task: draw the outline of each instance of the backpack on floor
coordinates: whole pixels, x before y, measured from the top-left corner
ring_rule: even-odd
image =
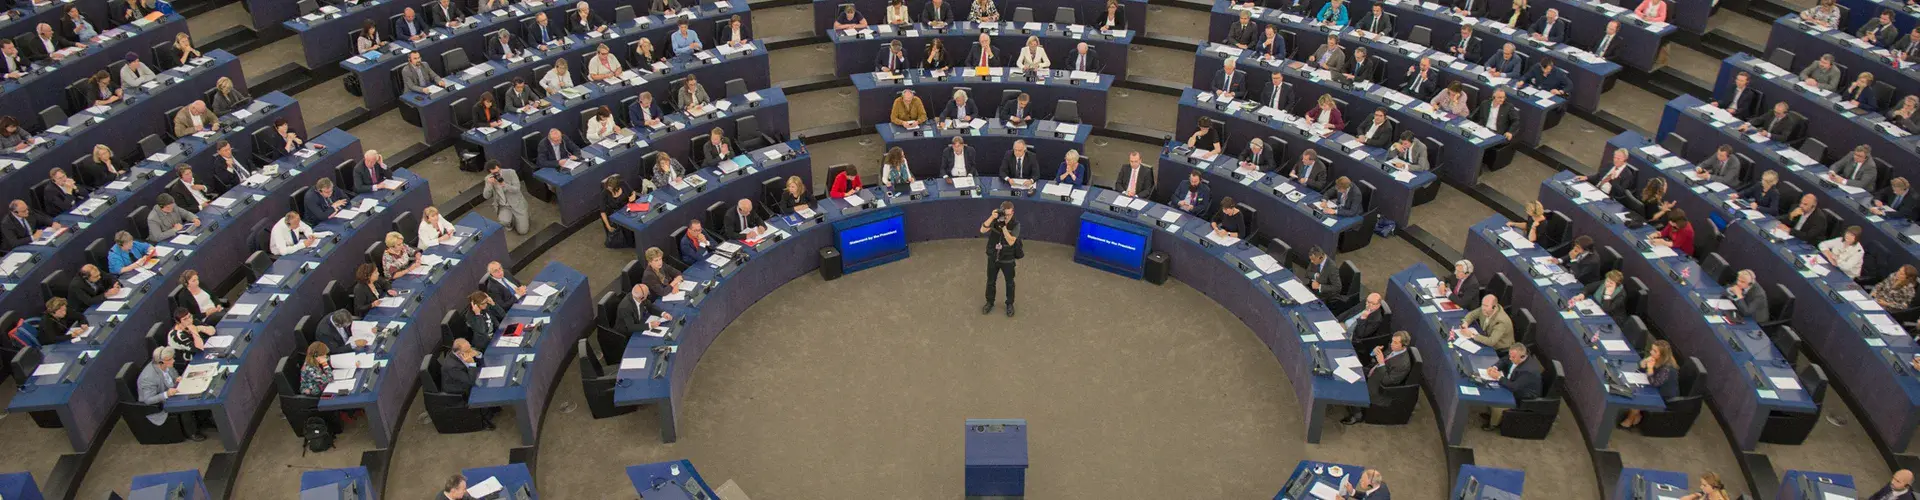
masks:
[[[303,443],[306,450],[317,453],[330,450],[334,445],[335,435],[326,421],[318,416],[310,416],[304,421],[302,436]]]
[[[354,74],[347,74],[343,79],[343,83],[347,91],[352,95],[357,97],[362,96],[363,91],[358,76]]]

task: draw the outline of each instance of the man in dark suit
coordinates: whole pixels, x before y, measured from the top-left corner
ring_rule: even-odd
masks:
[[[534,22],[528,25],[524,37],[537,45],[544,45],[564,38],[568,35],[566,29],[559,24],[550,22],[546,12],[541,12],[535,15]]]
[[[1772,111],[1755,117],[1739,127],[1741,132],[1755,132],[1779,142],[1789,143],[1796,139],[1801,125],[1801,120],[1789,113],[1789,107],[1787,101],[1779,101],[1774,104]]]
[[[1547,41],[1558,44],[1565,41],[1568,28],[1567,23],[1559,17],[1558,9],[1549,8],[1544,17],[1534,23],[1532,30],[1534,39]]]
[[[48,216],[30,210],[26,202],[21,200],[13,200],[10,204],[10,212],[5,221],[0,223],[0,252],[6,252],[32,241],[45,230],[59,226]]]
[[[1382,294],[1376,292],[1368,294],[1362,306],[1354,308],[1346,313],[1341,321],[1349,333],[1348,337],[1355,340],[1367,339],[1378,335],[1381,327],[1386,321]]]
[[[1296,102],[1296,96],[1291,85],[1285,82],[1283,72],[1275,71],[1270,74],[1270,82],[1260,100],[1262,105],[1276,109],[1291,112]]]
[[[1888,485],[1883,487],[1867,498],[1867,500],[1916,500],[1916,495],[1912,489],[1913,473],[1905,469],[1893,472]]]
[[[0,76],[8,79],[19,78],[31,69],[31,64],[24,55],[20,53],[19,48],[11,38],[7,39],[0,39]]]
[[[1884,9],[1879,12],[1878,16],[1868,21],[1857,31],[1856,36],[1862,40],[1879,47],[1890,47],[1899,37],[1899,32],[1894,20],[1894,11],[1890,9]]]
[[[1748,85],[1751,78],[1749,73],[1742,71],[1735,75],[1731,96],[1723,107],[1721,101],[1712,101],[1712,105],[1720,107],[1739,119],[1752,119],[1759,106],[1760,92]]]
[[[1411,342],[1411,335],[1405,331],[1397,331],[1393,335],[1388,346],[1376,346],[1371,353],[1371,362],[1365,377],[1370,403],[1380,405],[1391,404],[1391,400],[1382,393],[1383,387],[1404,384],[1411,371],[1411,355],[1407,352]],[[1342,424],[1351,425],[1358,424],[1364,420],[1364,408],[1352,408],[1349,416],[1342,420]],[[1378,313],[1370,316],[1379,317]]]
[[[706,165],[716,164],[719,162],[730,159],[740,154],[736,144],[731,139],[726,137],[722,128],[716,126],[708,132],[708,140],[702,143],[701,150]]]
[[[324,221],[346,206],[354,196],[351,192],[336,187],[331,178],[320,178],[307,194],[301,210],[302,220],[310,225],[316,225]]]
[[[912,63],[905,51],[903,44],[897,39],[890,42],[887,49],[879,57],[875,65],[875,72],[899,72],[912,68]]]
[[[1246,49],[1254,45],[1261,28],[1251,22],[1251,11],[1241,10],[1237,21],[1229,25],[1225,39],[1221,43],[1231,45],[1241,49]]]
[[[1781,225],[1783,229],[1787,229],[1794,237],[1806,242],[1814,243],[1826,240],[1829,221],[1818,212],[1817,199],[1811,192],[1803,195],[1796,206],[1787,213]]]
[[[552,168],[559,168],[563,160],[577,160],[580,153],[578,146],[567,140],[558,128],[549,129],[547,140],[539,143],[536,164],[539,169]]]
[[[1593,250],[1594,242],[1590,236],[1582,235],[1574,238],[1567,255],[1563,260],[1564,265],[1576,278],[1580,283],[1590,283],[1600,279],[1602,268],[1598,254]]]
[[[467,298],[468,306],[463,313],[465,324],[473,342],[483,347],[490,346],[493,342],[493,338],[506,314],[505,309],[501,307],[486,292],[476,291],[469,294]]]
[[[1920,60],[1920,27],[1916,27],[1908,33],[1907,37],[1902,37],[1889,48],[1894,52],[1903,53],[1907,61],[1911,61]]]
[[[1082,42],[1076,45],[1075,50],[1065,56],[1065,69],[1072,71],[1083,71],[1097,73],[1103,72],[1103,64],[1097,52],[1086,43]]]
[[[1431,99],[1437,88],[1437,81],[1440,73],[1432,68],[1431,57],[1422,57],[1416,67],[1409,67],[1400,90],[1416,99],[1423,100]]]
[[[1194,216],[1204,218],[1208,215],[1211,202],[1209,185],[1203,181],[1201,171],[1196,169],[1189,172],[1188,182],[1177,184],[1173,199],[1175,205],[1182,210]]]
[[[1139,197],[1152,196],[1154,183],[1154,171],[1152,167],[1142,162],[1141,155],[1137,150],[1129,153],[1128,162],[1121,167],[1111,188],[1128,196]]]
[[[35,61],[42,61],[56,58],[53,53],[75,45],[75,43],[55,33],[50,24],[42,23],[36,26],[35,36],[29,38],[26,43],[26,49],[28,58]]]
[[[1326,206],[1322,209],[1325,214],[1340,217],[1352,217],[1360,215],[1364,208],[1362,202],[1362,195],[1354,185],[1353,181],[1347,177],[1343,176],[1335,180],[1332,187],[1322,194],[1325,198]]]
[[[452,341],[452,348],[440,361],[441,376],[440,381],[440,393],[467,395],[476,383],[480,367],[480,354],[467,339],[458,338]]]
[[[621,301],[617,308],[617,317],[615,323],[615,328],[619,333],[630,334],[649,330],[658,325],[659,321],[649,321],[656,316],[670,321],[671,315],[658,307],[653,298],[649,296],[649,291],[644,283],[635,283],[630,292],[628,299]]]
[[[344,353],[351,352],[354,346],[365,346],[365,341],[357,342],[351,345],[349,340],[352,336],[351,327],[353,320],[351,312],[345,309],[338,309],[323,318],[315,333],[316,340],[327,346],[332,353]]]
[[[1395,129],[1387,114],[1386,107],[1376,107],[1369,119],[1355,122],[1353,133],[1357,139],[1371,147],[1384,148],[1391,143],[1395,134]]]
[[[1259,138],[1254,138],[1249,140],[1247,147],[1239,157],[1242,168],[1251,168],[1260,172],[1271,172],[1275,169],[1277,153],[1267,148],[1265,141]]]
[[[240,185],[253,174],[252,170],[245,162],[234,155],[231,143],[222,139],[215,146],[216,156],[210,178],[212,189],[225,193]]]
[[[972,102],[964,90],[957,90],[953,93],[953,97],[940,115],[941,119],[949,120],[970,121],[975,118],[980,117],[976,104]]]
[[[440,0],[428,9],[434,24],[451,28],[459,25],[467,15],[462,7],[451,0]]]
[[[1454,272],[1442,279],[1443,288],[1441,292],[1451,301],[1461,308],[1469,308],[1480,301],[1480,285],[1473,275],[1474,268],[1472,261],[1463,259],[1454,263]]]
[[[1263,35],[1250,50],[1256,52],[1260,58],[1273,61],[1277,61],[1291,57],[1286,37],[1279,35],[1276,27],[1270,23],[1263,26]]]
[[[1031,98],[1029,94],[1022,92],[1017,98],[1004,104],[1000,111],[1000,117],[1007,126],[1025,126],[1036,118],[1033,114],[1034,109],[1031,103]]]
[[[760,234],[764,221],[753,207],[753,202],[747,198],[741,198],[736,205],[736,210],[728,212],[725,217],[725,228],[727,236],[732,239],[741,240],[757,239]]]
[[[1764,323],[1770,320],[1769,302],[1767,298],[1765,288],[1757,283],[1757,279],[1752,270],[1743,269],[1737,272],[1735,282],[1727,286],[1725,292],[1725,298],[1733,302],[1734,309],[1743,316],[1752,319],[1757,322]]]
[[[1510,76],[1521,73],[1524,69],[1524,58],[1515,53],[1517,46],[1510,42],[1503,45],[1499,52],[1489,57],[1482,65],[1495,76]]]
[[[1458,33],[1445,47],[1446,52],[1456,57],[1470,61],[1478,60],[1479,50],[1479,42],[1473,35],[1472,27],[1468,25],[1462,25]],[[1462,0],[1466,1],[1483,2],[1488,0]]]
[[[66,297],[76,311],[82,311],[93,307],[105,301],[107,296],[113,293],[119,285],[115,276],[104,273],[94,263],[84,264],[69,282]]]
[[[974,148],[965,144],[964,139],[960,136],[954,136],[951,141],[951,147],[946,151],[940,152],[939,175],[945,177],[960,177],[977,175],[978,165]]]
[[[1541,397],[1544,388],[1542,378],[1543,369],[1539,362],[1531,358],[1525,344],[1515,343],[1508,348],[1507,357],[1480,374],[1487,379],[1497,381],[1511,392],[1516,400],[1525,400]],[[1487,431],[1493,431],[1499,424],[1506,408],[1493,408],[1488,415],[1488,423],[1481,428]]]
[[[1920,196],[1916,196],[1911,192],[1909,182],[1903,177],[1896,177],[1890,181],[1889,188],[1881,190],[1875,195],[1872,210],[1873,214],[1885,217],[1893,217],[1904,218],[1909,220],[1920,219]]]
[[[409,7],[403,10],[402,16],[394,21],[394,33],[396,37],[418,42],[430,34],[430,29],[423,19],[419,17],[413,8]]]
[[[520,284],[505,272],[503,266],[497,261],[491,261],[487,267],[487,275],[483,280],[481,290],[490,296],[496,304],[515,304],[527,292],[527,286]]]
[[[487,42],[486,47],[488,57],[493,60],[506,60],[517,56],[523,53],[525,48],[521,42],[515,39],[511,32],[503,29],[498,32],[494,40]]]
[[[85,186],[81,186],[61,168],[55,167],[49,174],[49,182],[40,190],[43,201],[42,210],[47,213],[60,214],[66,213],[78,205],[84,202],[91,190]]]
[[[998,54],[991,44],[991,37],[983,33],[970,51],[967,59],[957,62],[956,67],[967,68],[981,66],[999,66]]]
[[[1287,174],[1290,179],[1316,192],[1323,191],[1329,186],[1328,173],[1328,167],[1319,163],[1317,151],[1313,149],[1306,149],[1302,151],[1300,160],[1289,169]]]
[[[1603,35],[1590,51],[1592,53],[1603,59],[1609,59],[1614,50],[1618,47],[1619,43],[1618,31],[1620,24],[1618,21],[1609,21]]]
[[[1377,58],[1371,56],[1367,48],[1362,46],[1354,49],[1352,57],[1353,64],[1347,69],[1346,76],[1353,81],[1364,82],[1372,82],[1378,79],[1378,75],[1383,69],[1383,62]]]
[[[1244,72],[1238,70],[1234,59],[1226,59],[1223,65],[1223,69],[1216,72],[1212,80],[1212,89],[1220,97],[1231,98],[1235,96],[1243,95],[1246,77]]]
[[[1494,89],[1491,98],[1482,104],[1473,114],[1472,120],[1495,133],[1504,135],[1507,139],[1512,139],[1512,128],[1517,119],[1516,115],[1517,111],[1513,105],[1507,101],[1507,95],[1504,89]]]
[[[393,171],[384,161],[384,156],[376,150],[369,149],[363,152],[363,160],[359,166],[354,167],[352,173],[353,189],[357,192],[372,192],[380,189],[380,184],[393,178]]]
[[[920,11],[921,22],[930,24],[935,22],[946,23],[953,22],[957,20],[953,15],[948,5],[942,0],[930,0]]]
[[[1565,96],[1570,82],[1565,73],[1555,68],[1555,63],[1552,58],[1542,57],[1532,71],[1527,74],[1522,80],[1525,85],[1534,87],[1551,93],[1557,96]]]
[[[1487,15],[1489,0],[1457,0],[1451,4],[1455,13],[1462,16],[1478,18],[1483,18]]]
[[[1393,19],[1384,12],[1381,4],[1374,3],[1367,14],[1359,22],[1351,24],[1349,27],[1370,33],[1381,34],[1391,36],[1395,34]]]
[[[1034,179],[1034,174],[1038,159],[1037,156],[1028,151],[1024,139],[1015,140],[1012,148],[1004,157],[1000,168],[1001,176],[1005,179],[1025,179],[1030,180]]]
[[[209,202],[219,194],[210,191],[207,185],[196,183],[191,165],[182,164],[175,167],[176,174],[178,181],[170,184],[166,192],[176,200],[180,208],[192,213],[197,213],[203,208],[201,204],[203,199]]]
[[[1315,294],[1323,299],[1339,293],[1343,286],[1340,275],[1327,254],[1320,248],[1316,246],[1309,250],[1309,262],[1304,271],[1306,275],[1305,281]]]

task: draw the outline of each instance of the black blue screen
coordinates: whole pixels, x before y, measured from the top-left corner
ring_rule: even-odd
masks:
[[[1095,214],[1085,214],[1081,220],[1080,234],[1076,247],[1075,261],[1084,264],[1133,278],[1140,278],[1149,248],[1151,230],[1146,227]]]
[[[904,224],[904,213],[895,207],[835,223],[837,245],[842,254],[843,267],[846,272],[852,272],[906,257],[908,250]]]

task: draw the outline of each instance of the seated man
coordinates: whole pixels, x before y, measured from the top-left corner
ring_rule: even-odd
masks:
[[[1454,272],[1447,276],[1443,277],[1439,292],[1452,302],[1461,307],[1468,307],[1476,301],[1480,300],[1481,287],[1473,276],[1474,267],[1471,261],[1465,259],[1454,262]]]
[[[1501,51],[1489,57],[1482,65],[1493,76],[1508,76],[1520,73],[1524,68],[1524,58],[1516,54],[1516,45],[1510,42],[1503,45]]]
[[[1000,116],[1008,127],[1016,127],[1025,126],[1035,119],[1032,106],[1030,104],[1032,97],[1028,94],[1022,91],[1015,100],[1004,104],[1000,112]]]
[[[702,143],[702,152],[708,166],[736,157],[741,154],[733,140],[726,137],[722,128],[716,126],[708,132],[708,140]]]
[[[1770,320],[1770,311],[1765,289],[1757,283],[1757,279],[1753,270],[1743,269],[1737,272],[1735,282],[1727,286],[1725,292],[1725,298],[1733,302],[1734,308],[1742,316],[1763,323]]]
[[[1448,340],[1463,336],[1477,343],[1497,349],[1507,349],[1515,345],[1514,334],[1514,326],[1510,317],[1494,294],[1483,295],[1480,301],[1481,306],[1466,315],[1458,327],[1449,332]]]
[[[729,212],[725,218],[725,228],[727,235],[730,239],[744,241],[758,238],[764,222],[758,212],[754,210],[753,203],[750,199],[742,198],[736,203],[736,210]]]
[[[1511,392],[1516,400],[1526,400],[1540,397],[1544,389],[1542,378],[1543,369],[1540,363],[1532,358],[1525,344],[1513,344],[1507,351],[1506,359],[1499,361],[1495,366],[1489,367],[1480,375],[1489,380],[1497,381]],[[1481,428],[1485,431],[1494,431],[1498,426],[1506,408],[1492,408],[1487,415],[1488,423]]]
[[[655,297],[651,296],[651,292],[645,284],[635,283],[632,287],[628,298],[620,302],[617,308],[617,316],[615,323],[616,332],[627,335],[650,330],[657,327],[664,320],[671,320],[671,314],[658,307]]]
[[[1262,105],[1282,111],[1291,113],[1296,103],[1296,96],[1291,85],[1285,82],[1283,72],[1275,71],[1270,74],[1270,82],[1266,89],[1264,94],[1260,97]]]
[[[1370,403],[1381,405],[1392,404],[1391,400],[1381,392],[1384,387],[1404,384],[1411,370],[1411,356],[1406,354],[1411,345],[1411,335],[1405,331],[1397,331],[1392,336],[1388,346],[1374,346],[1365,377]],[[1349,407],[1349,415],[1340,422],[1346,425],[1354,425],[1363,421],[1365,417],[1364,407]],[[1361,312],[1377,317],[1380,315],[1367,312]]]
[[[952,121],[955,125],[966,123],[979,117],[977,106],[968,99],[968,94],[963,90],[955,90],[950,101],[941,114],[941,119]]]
[[[319,241],[314,231],[310,225],[301,220],[298,212],[290,211],[270,229],[270,252],[277,256],[283,256],[298,252],[314,246]]]
[[[302,219],[309,224],[317,224],[326,220],[346,207],[354,195],[343,189],[336,188],[331,178],[323,178],[318,180],[308,193],[301,210]]]
[[[440,393],[465,395],[470,393],[476,382],[480,368],[481,356],[467,338],[455,338],[452,343],[452,347],[440,361],[441,375]]]
[[[1369,338],[1378,335],[1380,327],[1384,324],[1386,314],[1382,295],[1376,292],[1368,294],[1362,306],[1349,311],[1341,321],[1343,326],[1348,332],[1348,337],[1356,340]]]
[[[1554,8],[1548,8],[1544,17],[1537,21],[1532,29],[1532,39],[1547,41],[1557,44],[1565,42],[1568,23],[1559,17],[1559,11]]]
[[[1305,280],[1316,296],[1324,298],[1338,294],[1343,287],[1342,279],[1328,255],[1320,248],[1316,246],[1310,249],[1308,255],[1309,261],[1305,270],[1306,275]]]
[[[174,366],[178,357],[172,347],[156,347],[151,351],[150,362],[143,367],[137,379],[138,397],[140,404],[159,407],[166,399],[179,394],[177,372]],[[196,442],[205,440],[202,423],[211,425],[210,421],[202,422],[201,415],[203,411],[172,413],[161,411],[143,416],[157,425],[177,416],[181,424],[189,433],[189,439]]]
[[[146,222],[148,229],[148,241],[156,243],[166,241],[198,224],[198,217],[192,212],[182,209],[171,195],[163,193],[156,197],[155,205],[148,214]]]
[[[1291,168],[1288,174],[1289,178],[1309,189],[1315,191],[1323,191],[1329,187],[1327,167],[1320,164],[1316,150],[1312,149],[1306,149],[1302,151],[1300,160]]]
[[[1332,187],[1323,193],[1324,199],[1323,213],[1338,217],[1354,217],[1360,215],[1363,210],[1363,196],[1348,177],[1342,176],[1335,180]]]
[[[1565,73],[1556,69],[1554,59],[1547,57],[1541,57],[1536,67],[1522,79],[1523,84],[1549,92],[1557,96],[1563,96],[1567,94],[1566,89],[1571,84]]]
[[[1430,170],[1427,145],[1422,141],[1416,140],[1411,131],[1402,131],[1397,141],[1392,144],[1389,150],[1390,156],[1389,163],[1397,168],[1416,172]]]
[[[1890,183],[1889,187],[1875,194],[1871,211],[1875,215],[1908,219],[1909,220],[1920,219],[1920,196],[1914,196],[1910,189],[1910,182],[1905,177],[1896,177]]]
[[[513,36],[511,32],[503,29],[498,32],[494,40],[486,44],[488,57],[493,60],[505,60],[520,56],[525,50],[525,46]]]
[[[49,182],[41,191],[45,211],[56,214],[65,214],[76,206],[84,202],[91,190],[84,186],[80,186],[64,169],[57,167],[51,170],[49,174]]]
[[[1755,133],[1782,143],[1790,143],[1796,140],[1801,132],[1802,120],[1789,113],[1789,105],[1785,100],[1774,103],[1772,112],[1759,115],[1740,126],[1739,130],[1743,132]]]
[[[1143,163],[1141,159],[1141,153],[1134,151],[1129,153],[1127,164],[1122,166],[1114,183],[1111,188],[1128,196],[1137,197],[1149,196],[1153,194],[1154,178],[1154,171],[1152,167]]]
[[[1260,172],[1272,172],[1275,168],[1275,154],[1267,150],[1265,142],[1257,137],[1249,140],[1246,150],[1240,156],[1240,169],[1256,170]]]
[[[1028,147],[1024,139],[1017,139],[1010,150],[1003,159],[1000,171],[1003,178],[1008,180],[1017,179],[1033,180],[1038,160],[1037,156],[1027,151]]]
[[[1202,174],[1200,170],[1189,171],[1188,182],[1177,184],[1173,199],[1177,207],[1186,212],[1197,217],[1205,217],[1209,210],[1211,201],[1209,185],[1202,180]]]
[[[1798,204],[1782,218],[1779,228],[1787,231],[1794,237],[1810,244],[1825,240],[1829,221],[1819,213],[1816,196],[1808,192],[1802,196]]]
[[[976,175],[978,170],[975,152],[975,148],[966,144],[962,136],[956,136],[951,139],[951,147],[940,154],[940,175],[946,177],[964,177]]]
[[[62,226],[47,216],[30,210],[26,202],[17,199],[10,202],[10,215],[4,223],[0,223],[0,252],[6,252],[37,239],[48,230],[58,231]]]
[[[905,89],[893,102],[890,118],[894,125],[904,128],[917,128],[926,121],[927,117],[923,103],[915,94],[912,89]]]
[[[1217,97],[1231,99],[1244,93],[1245,73],[1238,70],[1234,59],[1227,59],[1224,63],[1222,70],[1216,72],[1212,82],[1212,88]]]
[[[1391,144],[1394,139],[1395,128],[1388,115],[1386,106],[1376,107],[1370,117],[1362,121],[1356,122],[1353,132],[1357,139],[1368,146],[1384,148]]]
[[[438,86],[444,88],[448,83],[430,67],[423,62],[419,52],[409,52],[407,62],[401,69],[403,84],[407,92],[426,92],[429,87]]]
[[[558,128],[551,128],[547,135],[547,140],[539,143],[536,164],[536,169],[558,169],[562,167],[562,163],[568,161],[578,161],[580,153],[579,147],[566,138]]]
[[[1431,99],[1437,88],[1437,84],[1440,73],[1432,67],[1432,60],[1428,57],[1422,57],[1416,66],[1408,69],[1405,81],[1401,88],[1402,92],[1417,99],[1424,100]]]
[[[183,163],[174,167],[179,182],[171,184],[166,193],[172,195],[173,200],[188,213],[196,213],[203,209],[209,202],[218,197],[220,193],[213,191],[206,185],[197,182],[191,166]]]

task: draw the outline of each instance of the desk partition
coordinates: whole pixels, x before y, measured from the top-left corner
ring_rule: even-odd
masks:
[[[1364,216],[1337,216],[1324,213],[1317,206],[1328,197],[1278,173],[1251,175],[1238,170],[1238,160],[1224,155],[1208,159],[1197,158],[1179,142],[1170,142],[1163,148],[1156,167],[1155,199],[1173,200],[1178,185],[1190,184],[1189,173],[1196,170],[1203,171],[1203,181],[1210,185],[1211,206],[1209,217],[1225,197],[1232,197],[1239,204],[1253,208],[1258,213],[1249,221],[1263,238],[1279,238],[1294,246],[1294,254],[1303,255],[1312,248],[1320,248],[1331,258],[1339,253],[1341,236],[1350,231],[1371,231],[1371,225],[1363,225]],[[1357,183],[1353,195],[1361,195]]]
[[[1056,16],[1059,8],[1069,8],[1075,11],[1075,20],[1086,23],[1103,18],[1105,10],[1105,0],[1003,0],[995,2],[1002,20],[1012,20],[1017,8],[1023,7],[1034,10],[1034,21],[1067,23]],[[886,23],[885,10],[888,0],[812,0],[812,29],[817,33],[826,33],[830,31],[843,5],[851,5],[872,24]],[[1118,0],[1119,6],[1126,14],[1127,27],[1136,31],[1144,31],[1147,26],[1148,0]],[[970,1],[946,0],[953,21],[967,21],[970,16]],[[921,19],[925,2],[907,2],[911,16],[916,21]]]
[[[279,23],[298,37],[304,52],[304,67],[310,69],[323,68],[355,54],[356,48],[353,33],[361,30],[363,22],[371,21],[386,40],[406,38],[394,32],[396,19],[409,7],[414,9],[419,19],[430,26],[429,35],[437,42],[449,37],[464,38],[472,29],[455,30],[440,26],[432,26],[424,6],[433,3],[413,0],[361,0],[323,6],[319,11],[297,17],[289,16]],[[535,11],[542,10],[549,3],[564,3],[569,10],[577,1],[585,1],[599,18],[610,19],[618,2],[611,0],[524,0],[519,3],[520,8]],[[468,52],[476,61],[485,56],[484,52]],[[431,51],[436,53],[454,46],[435,43],[435,47],[448,47]],[[703,37],[712,33],[711,29],[701,29]],[[516,36],[520,33],[519,26],[512,26]],[[565,17],[550,15],[550,19]],[[252,3],[260,0],[246,0]]]
[[[1038,192],[1015,192],[997,178],[977,177],[965,194],[948,179],[924,181],[920,189],[889,194],[875,187],[863,190],[848,199],[824,199],[815,206],[821,216],[809,220],[793,216],[775,218],[769,223],[777,235],[740,249],[742,260],[711,259],[693,264],[683,275],[693,290],[663,304],[697,309],[691,317],[675,315],[678,351],[670,357],[666,378],[652,378],[650,369],[620,370],[615,404],[666,403],[661,410],[663,441],[675,442],[682,401],[701,356],[732,320],[777,287],[817,269],[817,250],[834,244],[831,223],[884,207],[899,207],[904,213],[907,238],[911,242],[979,237],[971,225],[957,226],[951,221],[971,220],[1008,200],[1016,203],[1027,239],[1069,245],[1078,239],[1081,215],[1092,212],[1153,228],[1152,248],[1170,254],[1173,276],[1193,286],[1241,318],[1268,347],[1285,368],[1305,411],[1307,442],[1315,442],[1328,405],[1367,405],[1365,385],[1355,370],[1351,384],[1331,375],[1314,376],[1312,350],[1322,353],[1330,365],[1355,354],[1333,314],[1272,257],[1243,242],[1222,243],[1203,235],[1211,230],[1203,222],[1162,205],[1124,200],[1117,193],[1099,188],[1067,189],[1065,196],[1035,193],[1061,192],[1049,182],[1038,182]],[[641,249],[663,241],[664,232],[649,227],[637,229]],[[633,335],[635,342],[656,341],[648,335]]]
[[[1518,500],[1522,497],[1524,482],[1524,471],[1472,465],[1463,465],[1457,472],[1453,482],[1451,498],[1462,500]]]
[[[956,89],[968,89],[969,98],[983,116],[993,109],[996,115],[1007,91],[1026,92],[1037,105],[1035,116],[1056,118],[1058,102],[1070,99],[1076,101],[1080,122],[1096,126],[1105,126],[1108,117],[1107,102],[1109,93],[1116,80],[1110,75],[1092,75],[1098,79],[1090,80],[1073,77],[1063,70],[1050,71],[1040,76],[1016,75],[1018,68],[992,68],[987,77],[975,76],[973,68],[955,68],[953,73],[938,74],[924,70],[914,70],[897,74],[895,78],[883,78],[875,73],[854,74],[852,78],[858,93],[859,124],[864,127],[890,122],[892,104],[901,91],[911,88],[923,102],[929,118],[938,117]]]
[[[670,186],[659,187],[642,197],[641,201],[648,204],[646,211],[621,210],[609,218],[614,224],[636,234],[635,259],[643,259],[645,250],[651,247],[660,247],[670,255],[677,255],[678,243],[670,233],[694,220],[707,221],[706,208],[716,203],[733,203],[742,198],[758,200],[764,206],[762,181],[799,176],[804,181],[812,177],[812,158],[800,141],[795,140],[754,151],[748,155],[751,165],[728,173],[717,166],[704,168],[691,173],[686,177],[700,179],[683,189]]]
[[[367,468],[358,466],[338,469],[310,470],[301,473],[300,491],[301,500],[377,500],[377,494],[374,490]]]
[[[1780,483],[1780,489],[1773,498],[1780,500],[1824,500],[1832,498],[1857,498],[1857,492],[1851,475],[1797,470],[1787,470]]]
[[[1091,127],[1039,119],[1024,127],[1009,128],[1001,120],[988,120],[988,125],[978,129],[941,129],[931,126],[907,129],[888,123],[874,126],[887,148],[900,147],[905,154],[910,170],[916,179],[930,179],[949,176],[949,172],[939,171],[945,156],[951,156],[951,140],[958,136],[975,150],[977,165],[970,166],[978,176],[1004,176],[1000,166],[1016,140],[1023,140],[1037,161],[1031,176],[1035,179],[1046,179],[1056,175],[1067,151],[1076,150],[1081,155],[1083,164],[1088,161],[1086,143],[1091,134]],[[875,172],[872,178],[881,180],[881,173]],[[1092,179],[1100,184],[1108,179]]]
[[[390,42],[385,50],[351,54],[337,64],[358,78],[365,109],[375,110],[394,101],[402,91],[393,71],[407,62],[407,52],[421,52],[423,60],[435,62],[434,66],[444,68],[441,54],[456,49],[463,50],[471,62],[485,60],[489,51],[488,42],[497,40],[493,34],[502,30],[509,32],[516,44],[525,44],[524,29],[537,14],[547,14],[555,30],[565,25],[566,11],[576,8],[576,2],[554,1],[545,3],[524,2],[510,5],[503,9],[479,13],[467,18],[471,23],[456,27],[434,26],[431,31],[436,36],[416,43],[403,37],[390,37],[391,22],[383,20],[374,21]],[[613,1],[595,0],[588,2],[596,16],[605,17]],[[339,24],[332,27],[348,29],[345,39],[352,40],[360,26]],[[622,60],[631,59],[625,50],[618,50]],[[421,16],[427,16],[426,8],[415,7]],[[433,1],[421,5],[434,5]]]

